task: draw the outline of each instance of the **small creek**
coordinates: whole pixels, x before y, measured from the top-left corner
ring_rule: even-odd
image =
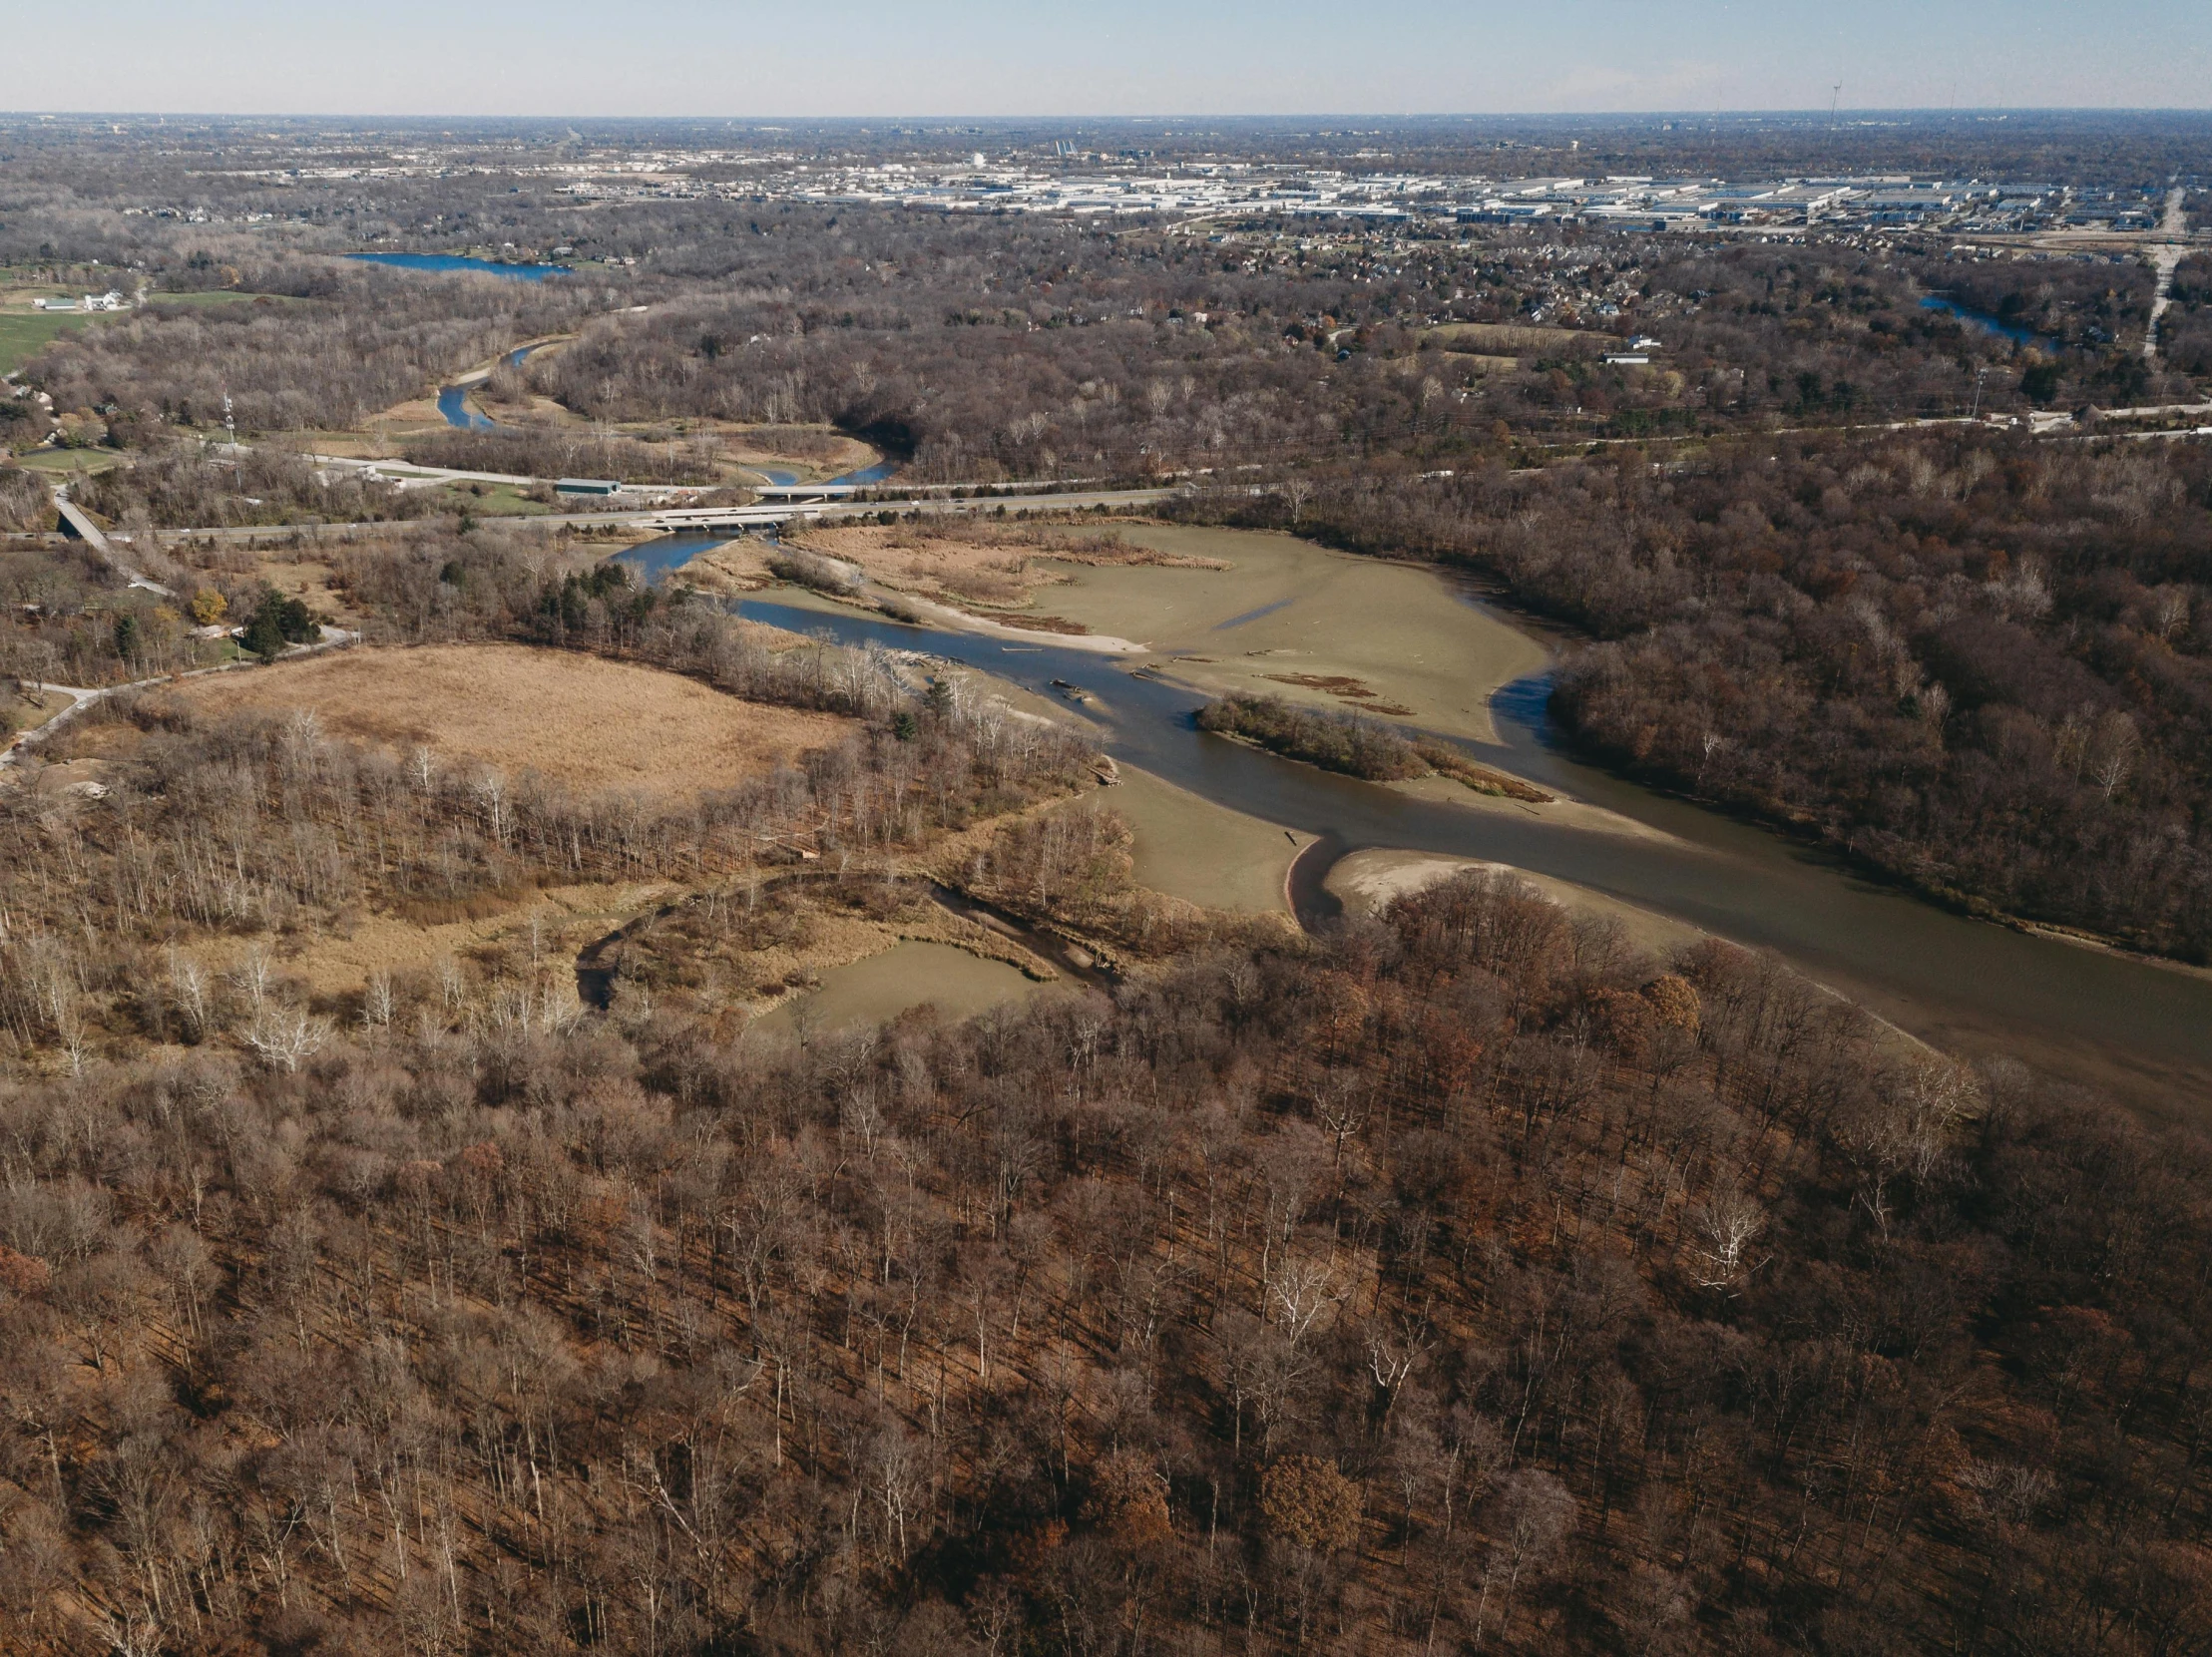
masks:
[[[382,263],[403,263],[412,268],[487,270],[497,274],[542,276],[567,270],[567,266],[507,266],[443,255],[356,254],[347,256]],[[439,388],[436,399],[437,411],[450,427],[461,430],[482,431],[498,429],[498,423],[471,406],[470,396],[486,378],[480,375]],[[889,458],[823,481],[830,485],[866,486],[888,481],[898,470],[898,461]],[[747,468],[772,486],[789,487],[801,482],[796,471],[755,465]],[[554,341],[543,341],[510,350],[503,359],[511,367]],[[682,557],[703,549],[691,548]]]
[[[469,396],[484,381],[481,376],[440,388],[436,400],[437,409],[449,426],[464,430],[491,430],[497,428],[497,423],[471,406]],[[506,354],[505,361],[509,366],[518,365],[549,341],[517,348]]]

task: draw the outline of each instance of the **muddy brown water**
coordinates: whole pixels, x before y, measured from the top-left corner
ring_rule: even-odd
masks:
[[[932,1005],[948,1018],[964,1019],[1033,995],[1042,987],[1008,964],[976,957],[944,944],[906,940],[886,951],[823,973],[818,987],[764,1015],[752,1028],[764,1034],[781,1034],[797,1038],[883,1023],[917,1007]]]
[[[1778,956],[1931,1042],[1968,1055],[2003,1053],[2117,1096],[2153,1114],[2212,1126],[2212,978],[1956,916],[1856,873],[1832,857],[1717,813],[1657,794],[1575,761],[1560,748],[1545,714],[1549,676],[1533,674],[1503,688],[1490,701],[1499,744],[1463,743],[1474,757],[1664,831],[1671,840],[1602,833],[1407,795],[1289,761],[1197,731],[1191,717],[1200,698],[1112,659],[1051,646],[1021,645],[754,600],[737,606],[744,617],[793,629],[954,659],[1044,693],[1060,678],[1096,696],[1082,711],[1107,752],[1217,803],[1321,838],[1293,870],[1293,900],[1311,922],[1329,907],[1317,893],[1332,853],[1389,846],[1506,862],[1580,884]]]

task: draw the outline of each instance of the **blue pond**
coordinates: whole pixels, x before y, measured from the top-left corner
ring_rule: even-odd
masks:
[[[547,263],[504,263],[455,254],[402,253],[352,253],[347,258],[400,268],[438,272],[474,272],[521,280],[542,280],[554,274],[572,273],[572,266]]]
[[[1922,308],[1941,311],[1984,331],[2010,339],[2016,344],[2037,346],[2046,349],[2056,349],[2055,342],[2026,329],[2004,322],[1990,314],[1961,305],[1956,301],[1940,295],[1928,295],[1921,300]]]

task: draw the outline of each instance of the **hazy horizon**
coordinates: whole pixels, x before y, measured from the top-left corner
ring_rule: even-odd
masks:
[[[924,9],[857,0],[830,27],[780,8],[667,0],[611,15],[567,0],[526,8],[507,0],[459,11],[403,0],[368,13],[304,13],[263,0],[235,0],[186,13],[145,0],[117,0],[104,11],[100,54],[56,53],[39,64],[39,93],[16,114],[393,119],[1091,120],[1342,119],[1744,114],[2006,112],[2182,113],[2206,109],[2212,69],[2212,12],[2183,0],[2119,0],[2093,9],[2051,0],[1956,0],[1930,5],[1878,0],[1840,12],[1797,2],[1754,6],[1727,0],[1562,0],[1538,15],[1516,6],[1396,0],[1357,19],[1304,0],[1263,8],[1241,0],[1187,8],[1140,0],[1105,13],[1039,15],[1008,0],[968,0]],[[26,9],[15,38],[38,38]]]
[[[2058,118],[2212,118],[2212,103],[2200,106],[2059,105],[1957,108],[1899,106],[1696,109],[1488,110],[1484,111],[1319,109],[1250,113],[1044,111],[975,112],[956,109],[842,113],[664,111],[648,114],[593,114],[552,108],[493,114],[470,111],[381,112],[363,109],[293,110],[0,108],[0,120],[145,122],[150,121],[267,122],[376,121],[398,125],[493,126],[559,121],[650,126],[717,123],[755,131],[773,131],[782,126],[963,123],[982,128],[1063,124],[1159,126],[1374,122],[1386,127],[1428,123],[1505,124],[1805,121],[1845,128],[1883,127],[1936,118],[1980,123]]]

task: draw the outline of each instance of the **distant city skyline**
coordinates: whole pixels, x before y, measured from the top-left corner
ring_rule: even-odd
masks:
[[[2197,0],[1862,0],[1850,6],[1787,0],[1556,0],[1545,5],[1393,0],[1369,7],[1141,0],[1077,10],[986,0],[916,6],[858,0],[832,11],[698,0],[652,0],[620,9],[561,0],[435,6],[411,0],[346,11],[243,0],[180,7],[171,0],[112,0],[81,16],[6,0],[0,14],[20,73],[2,98],[19,112],[489,116],[809,118],[1535,114],[1736,111],[2072,108],[2197,109],[2212,104],[2212,9]]]

